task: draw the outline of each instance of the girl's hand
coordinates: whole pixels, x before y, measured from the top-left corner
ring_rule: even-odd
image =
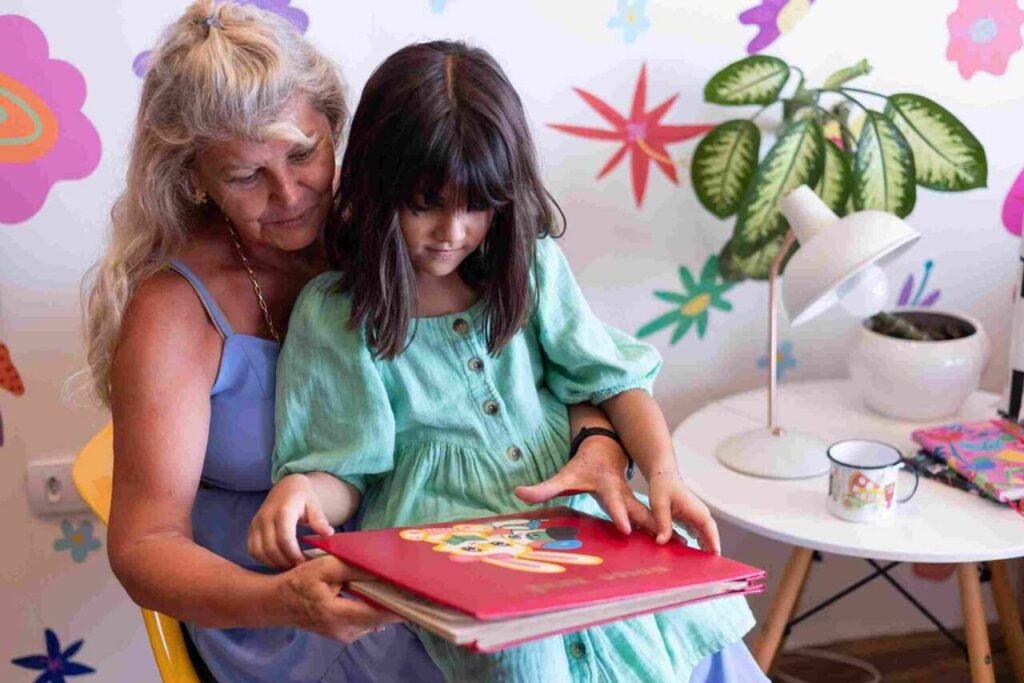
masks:
[[[302,474],[292,474],[281,479],[272,489],[251,522],[247,542],[250,555],[264,565],[281,569],[287,569],[303,563],[306,559],[299,546],[296,533],[297,525],[301,523],[311,527],[314,532],[322,536],[330,536],[335,532],[324,514],[318,497],[308,478]]]
[[[278,594],[291,623],[301,628],[347,644],[354,641],[386,624],[402,622],[401,618],[388,612],[377,610],[365,603],[339,596],[346,581],[372,579],[372,577],[346,565],[335,557],[327,555],[306,562],[275,577],[278,581]]]
[[[583,440],[576,455],[568,461],[562,469],[552,477],[536,485],[516,488],[515,495],[521,500],[530,504],[539,504],[561,495],[586,492],[594,496],[619,530],[625,535],[630,534],[633,528],[640,528],[657,535],[658,529],[651,511],[636,499],[625,477],[628,458],[622,448],[612,439],[595,436]]]
[[[664,544],[673,536],[672,524],[673,520],[679,523],[693,536],[698,540],[701,549],[716,554],[721,553],[718,529],[706,505],[686,487],[674,466],[652,472],[648,480],[650,492],[649,497],[656,525],[656,539],[659,544]]]

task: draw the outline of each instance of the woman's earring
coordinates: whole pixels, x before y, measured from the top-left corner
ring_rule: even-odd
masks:
[[[202,205],[207,202],[209,197],[206,191],[198,188],[193,191],[192,201],[197,205]]]

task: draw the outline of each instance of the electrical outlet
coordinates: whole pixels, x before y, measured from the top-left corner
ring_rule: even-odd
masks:
[[[72,480],[72,471],[74,456],[43,459],[29,462],[27,466],[26,479],[28,499],[30,508],[36,515],[74,514],[88,512],[89,508],[79,495]]]

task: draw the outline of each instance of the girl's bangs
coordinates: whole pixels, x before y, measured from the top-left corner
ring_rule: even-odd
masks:
[[[442,206],[447,198],[452,206],[470,210],[499,210],[511,203],[514,191],[510,161],[500,140],[488,139],[484,136],[456,132],[453,127],[442,127],[423,149],[419,159],[406,158],[407,168],[418,169],[416,175],[403,191],[403,201],[406,206],[413,206],[421,201],[430,206]]]

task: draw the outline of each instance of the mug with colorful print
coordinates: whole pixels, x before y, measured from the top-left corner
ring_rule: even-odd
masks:
[[[827,451],[831,466],[827,509],[834,515],[844,520],[859,523],[878,523],[885,524],[894,522],[897,503],[907,502],[917,491],[919,481],[916,471],[913,489],[905,498],[897,498],[898,473],[904,466],[899,449],[883,442],[867,440],[847,440],[833,444]]]

